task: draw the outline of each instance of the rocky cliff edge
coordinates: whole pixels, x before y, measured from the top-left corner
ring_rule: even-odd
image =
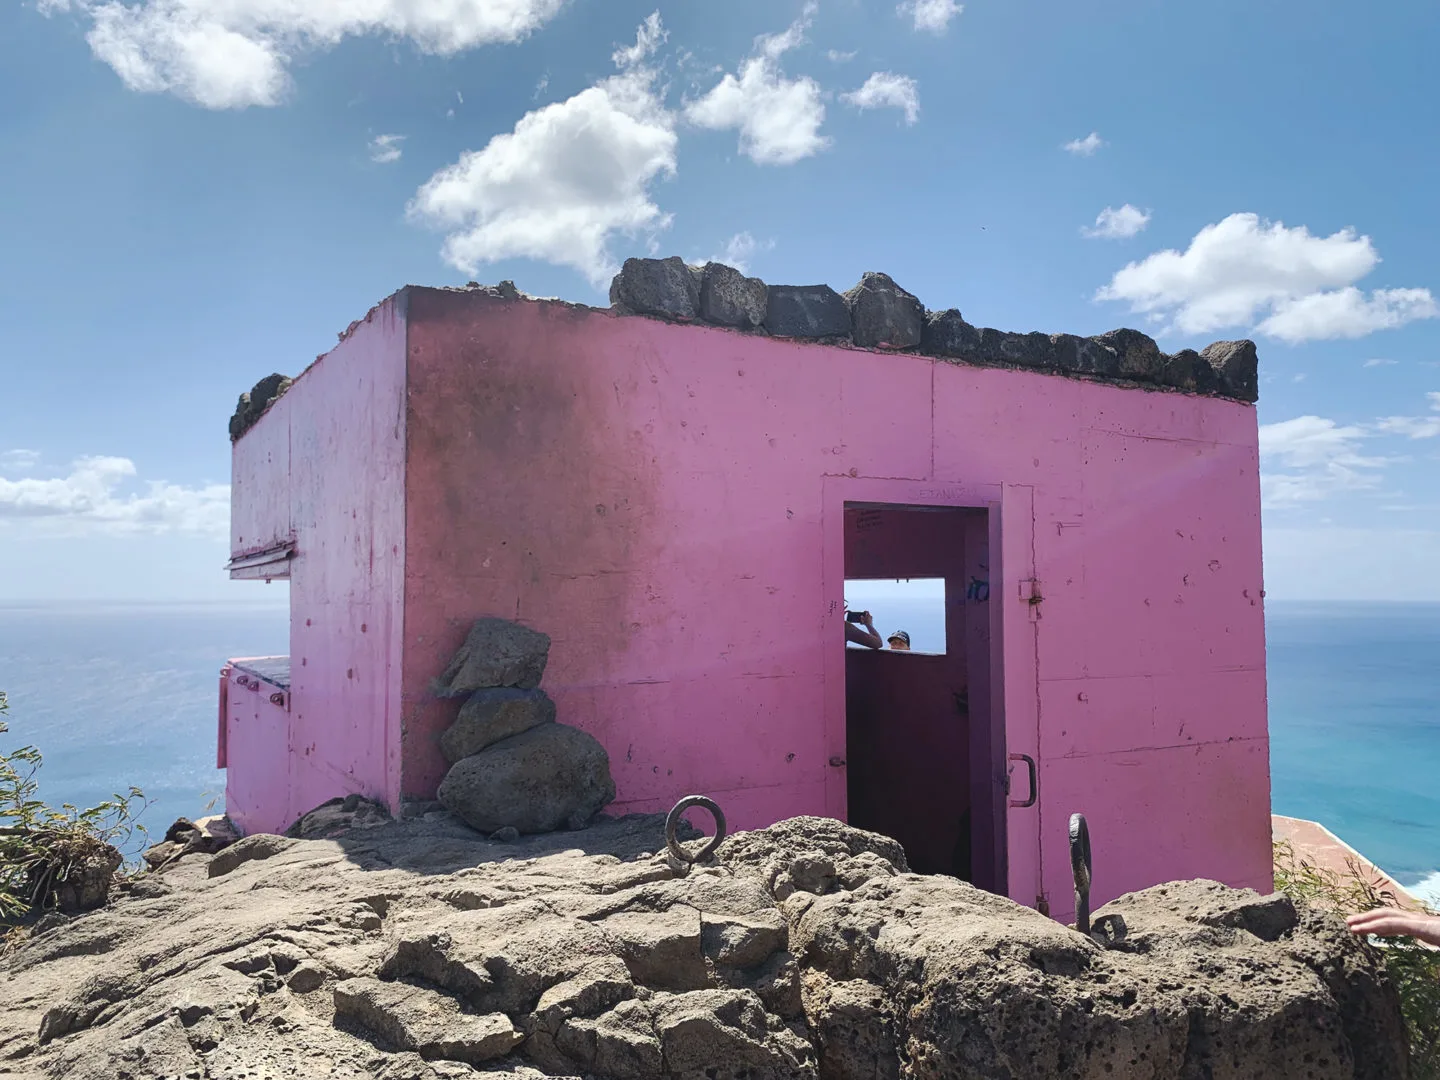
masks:
[[[244,1080],[368,1077],[411,1080],[481,1076],[779,1080],[783,1078],[1128,1078],[1386,1079],[1406,1076],[1399,1007],[1371,948],[1351,939],[1339,923],[1273,898],[1201,881],[1168,885],[1125,897],[1096,914],[1123,914],[1129,935],[1110,948],[1021,906],[953,879],[911,875],[895,842],[824,819],[802,818],[729,838],[711,861],[684,872],[664,852],[663,817],[601,819],[588,829],[499,843],[483,838],[445,811],[407,822],[375,821],[322,839],[254,835],[216,854],[190,853],[134,884],[102,911],[68,920],[53,916],[0,965],[0,1074],[87,1080],[163,1077]]]

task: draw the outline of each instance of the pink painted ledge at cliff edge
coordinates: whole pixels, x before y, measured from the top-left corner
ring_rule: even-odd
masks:
[[[1272,816],[1274,842],[1289,844],[1298,858],[1320,869],[1345,878],[1357,872],[1381,892],[1391,894],[1399,906],[1419,910],[1424,907],[1420,901],[1381,869],[1325,826],[1317,822],[1277,814]]]

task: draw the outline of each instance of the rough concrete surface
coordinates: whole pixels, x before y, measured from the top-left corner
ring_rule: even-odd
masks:
[[[1206,881],[1170,885],[1125,897],[1096,914],[1123,913],[1130,934],[1111,950],[1030,910],[952,879],[911,875],[895,842],[824,819],[802,818],[729,838],[712,862],[681,876],[663,854],[662,817],[603,819],[587,830],[493,844],[444,812],[313,840],[254,836],[215,855],[191,851],[94,914],[53,921],[0,964],[0,1074],[91,1080],[149,1077],[426,1080],[478,1076],[749,1080],[829,1078],[1301,1080],[1381,1080],[1406,1076],[1398,1006],[1372,951],[1331,919]]]

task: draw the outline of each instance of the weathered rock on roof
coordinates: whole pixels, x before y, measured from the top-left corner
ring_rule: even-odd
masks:
[[[752,329],[772,336],[921,354],[970,364],[1011,367],[1226,397],[1250,403],[1258,399],[1257,356],[1253,341],[1216,342],[1200,352],[1163,353],[1151,337],[1129,328],[1091,337],[1064,334],[1014,333],[971,326],[955,308],[932,312],[885,273],[870,272],[842,296],[828,286],[771,286],[722,265],[689,266],[677,256],[664,259],[628,259],[612,283],[609,299],[619,313],[751,329],[730,311],[719,317],[701,299],[706,282],[725,282],[731,291],[744,281],[746,313],[765,310]]]
[[[1203,349],[1164,354],[1153,339],[1136,329],[1119,329],[1091,337],[1061,334],[1007,332],[968,324],[957,309],[931,311],[885,273],[869,272],[843,296],[827,285],[772,285],[715,261],[697,267],[674,255],[663,259],[628,258],[612,282],[609,295],[612,312],[708,325],[776,337],[877,350],[902,351],[959,363],[1017,368],[1126,385],[1217,396],[1253,404],[1258,398],[1258,359],[1254,342],[1246,340],[1216,342]],[[232,441],[245,432],[291,381],[272,374],[243,396],[229,425]],[[457,291],[483,294],[502,300],[537,300],[519,291],[511,281],[492,286],[472,282]],[[357,320],[338,336],[343,341],[363,320]]]
[[[104,910],[69,921],[57,918],[0,963],[0,1058],[37,1077],[107,1080],[126,1075],[449,1080],[479,1075],[645,1080],[780,1080],[849,1077],[1123,1077],[1135,1080],[1217,1075],[1285,1080],[1379,1080],[1406,1075],[1400,1006],[1375,950],[1350,935],[1340,920],[1212,882],[1177,883],[1130,895],[1096,914],[1123,913],[1130,936],[1110,949],[1029,909],[951,878],[911,875],[896,842],[828,819],[800,818],[729,838],[712,862],[679,875],[664,853],[662,816],[602,820],[586,831],[491,843],[443,812],[396,822],[383,816],[325,839],[251,836],[213,856],[190,852]]]
[[[229,422],[230,439],[234,442],[258,421],[274,400],[278,399],[292,384],[293,380],[278,373],[274,373],[260,380],[251,391],[240,394],[235,412]]]

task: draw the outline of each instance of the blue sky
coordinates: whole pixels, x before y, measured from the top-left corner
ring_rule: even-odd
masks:
[[[0,278],[0,599],[254,599],[265,587],[225,579],[229,417],[238,393],[272,370],[296,373],[369,305],[402,285],[512,279],[527,292],[604,304],[604,281],[621,258],[651,252],[735,260],[769,281],[850,286],[864,270],[886,270],[933,308],[957,306],[977,325],[1093,334],[1128,324],[1155,334],[1167,350],[1249,335],[1260,344],[1267,568],[1271,597],[1439,598],[1440,323],[1434,253],[1440,249],[1440,77],[1430,57],[1440,24],[1434,4],[1048,2],[824,0],[815,3],[588,0],[49,0],[0,8]]]

